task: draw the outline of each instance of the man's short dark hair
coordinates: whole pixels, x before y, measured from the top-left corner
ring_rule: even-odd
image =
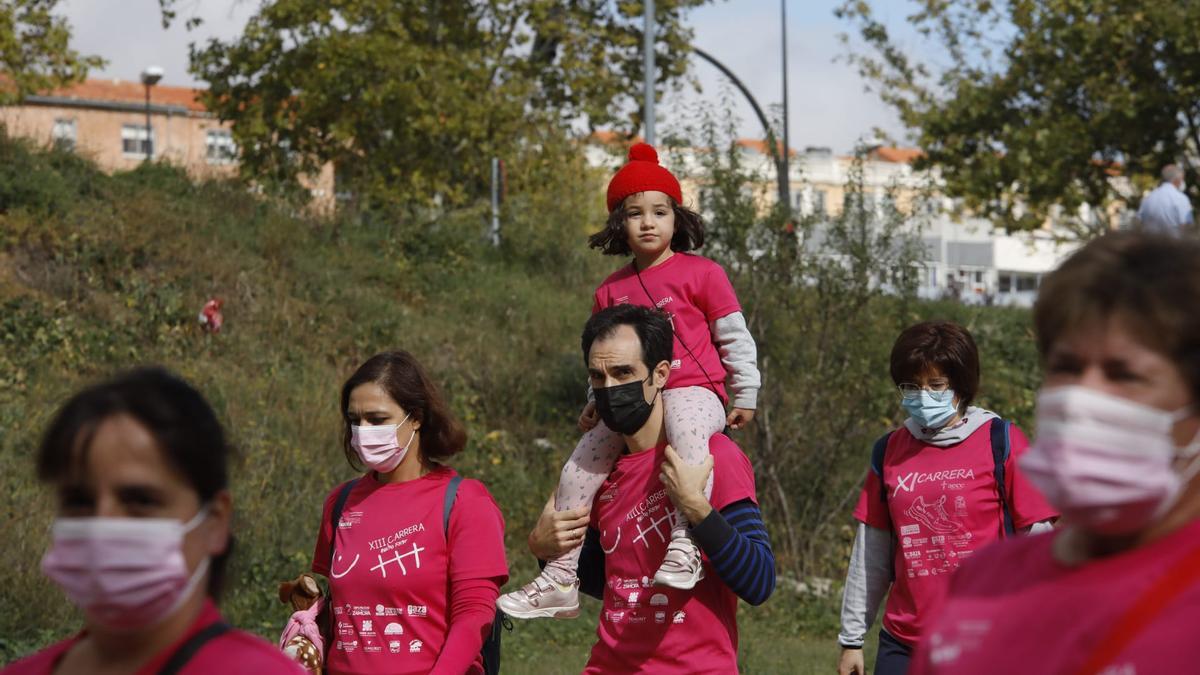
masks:
[[[591,317],[584,327],[581,340],[583,355],[586,363],[589,357],[591,347],[595,341],[605,339],[613,335],[620,326],[625,325],[632,327],[639,338],[643,360],[648,370],[652,371],[658,363],[666,360],[669,364],[672,358],[674,333],[670,319],[666,313],[660,310],[629,304],[621,304],[602,310]]]

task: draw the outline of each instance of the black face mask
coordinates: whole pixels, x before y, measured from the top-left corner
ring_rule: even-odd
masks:
[[[652,412],[652,402],[648,403],[644,398],[643,385],[646,380],[642,380],[593,390],[597,412],[608,428],[623,435],[632,435],[642,428]],[[655,392],[655,400],[659,393]]]

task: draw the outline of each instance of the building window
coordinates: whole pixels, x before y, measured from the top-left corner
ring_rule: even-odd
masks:
[[[1017,290],[1020,292],[1027,292],[1036,291],[1038,287],[1038,277],[1034,275],[1019,275],[1017,278]]]
[[[75,119],[59,118],[54,121],[51,137],[55,146],[68,150],[74,150],[77,139],[77,128]]]
[[[234,162],[237,156],[237,148],[230,131],[223,129],[216,129],[206,131],[206,157],[209,164],[226,164]]]
[[[814,213],[822,216],[826,214],[826,191],[818,189],[814,191],[813,195],[814,199],[813,205]]]
[[[147,157],[151,152],[152,130],[148,130],[144,125],[128,125],[123,125],[121,134],[123,154],[127,157]]]

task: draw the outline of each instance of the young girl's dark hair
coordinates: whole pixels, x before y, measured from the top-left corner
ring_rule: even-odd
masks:
[[[341,409],[344,425],[343,450],[351,466],[357,470],[365,470],[351,444],[351,425],[348,408],[352,391],[362,384],[374,383],[380,386],[392,400],[419,422],[420,452],[425,460],[439,460],[460,452],[466,444],[466,433],[450,413],[449,408],[440,392],[414,357],[406,351],[398,350],[375,354],[359,367],[343,386],[341,393]]]
[[[590,248],[600,249],[604,255],[629,255],[632,251],[628,242],[628,236],[625,230],[626,219],[625,204],[627,197],[610,212],[604,229],[590,236],[588,242]],[[674,219],[675,232],[669,245],[674,252],[686,252],[700,248],[704,241],[704,225],[702,217],[697,213],[671,200]]]
[[[58,412],[45,433],[37,457],[37,476],[44,483],[62,483],[85,480],[89,449],[95,433],[104,420],[119,415],[129,415],[151,433],[167,461],[196,492],[201,503],[207,503],[219,492],[228,488],[227,462],[233,451],[212,409],[200,393],[183,380],[160,368],[139,368],[119,375],[108,381],[85,389],[68,400]],[[232,534],[226,550],[211,559],[207,593],[215,599],[222,588],[227,562],[233,548]]]

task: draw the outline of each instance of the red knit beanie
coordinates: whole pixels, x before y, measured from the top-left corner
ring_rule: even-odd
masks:
[[[628,161],[612,178],[607,188],[607,207],[610,212],[629,195],[649,191],[658,191],[667,194],[678,204],[683,203],[680,184],[674,175],[659,163],[657,152],[650,144],[638,143],[629,148]]]

